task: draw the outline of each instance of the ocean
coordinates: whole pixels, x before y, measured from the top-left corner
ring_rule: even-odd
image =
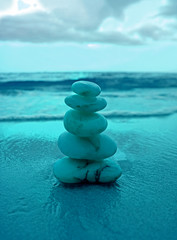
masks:
[[[1,165],[0,178],[1,197],[0,202],[0,239],[5,240],[23,239],[27,240],[38,239],[46,240],[88,239],[100,240],[115,239],[123,240],[128,239],[144,240],[155,239],[176,239],[177,235],[177,125],[177,73],[162,73],[76,72],[61,73],[57,72],[45,72],[41,73],[0,73],[0,161]],[[65,113],[69,108],[64,104],[64,98],[71,94],[71,87],[72,83],[79,80],[91,81],[99,84],[102,90],[101,96],[107,100],[108,106],[100,112],[108,119],[108,129],[104,132],[116,141],[119,150],[112,158],[121,165],[123,172],[122,177],[113,184],[105,185],[80,185],[66,186],[58,182],[53,175],[52,168],[55,161],[63,156],[57,146],[57,138],[64,130],[62,121]]]
[[[0,121],[34,121],[62,119],[64,114],[67,109],[63,101],[66,96],[71,93],[71,87],[72,83],[78,80],[83,80],[95,82],[102,88],[102,96],[106,98],[108,105],[104,112],[105,115],[109,118],[124,118],[141,117],[164,116],[170,115],[177,112],[177,106],[176,102],[177,96],[177,74],[139,73],[5,73],[0,75],[0,100],[1,112]]]

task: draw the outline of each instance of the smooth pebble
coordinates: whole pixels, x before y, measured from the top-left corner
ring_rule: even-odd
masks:
[[[82,183],[86,182],[95,183],[108,183],[113,182],[121,176],[122,172],[120,166],[115,161],[111,160],[108,159],[101,162],[90,162],[86,160],[81,160],[73,159],[66,157],[64,157],[56,162],[54,165],[54,174],[58,180],[59,180],[64,183]]]
[[[99,114],[95,113],[87,113],[81,112],[74,110],[71,110],[67,111],[64,117],[64,125],[67,131],[78,136],[82,137],[86,137],[101,133],[102,132],[107,128],[107,121],[105,117]]]
[[[91,160],[100,161],[105,158],[107,158],[113,155],[114,155],[117,150],[117,146],[115,142],[109,137],[107,135],[103,134],[96,135],[89,138],[81,138],[67,132],[63,132],[59,137],[58,141],[58,145],[62,153],[67,156],[72,158],[79,159],[86,159]]]
[[[65,103],[70,107],[79,111],[88,112],[96,112],[101,110],[105,108],[107,104],[106,100],[104,98],[98,97],[85,97],[78,95],[74,94],[74,95],[69,96],[65,98]]]
[[[72,84],[72,91],[80,95],[85,96],[94,96],[94,97],[99,95],[101,91],[101,88],[95,83],[87,81],[78,81]]]

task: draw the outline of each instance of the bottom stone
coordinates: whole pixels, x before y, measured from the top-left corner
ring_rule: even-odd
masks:
[[[64,183],[82,183],[86,182],[91,183],[108,183],[113,182],[121,176],[122,172],[120,167],[115,161],[107,159],[102,161],[93,161],[93,162],[85,160],[72,159],[68,157],[64,157],[56,162],[53,169],[54,173],[54,174],[58,180]]]

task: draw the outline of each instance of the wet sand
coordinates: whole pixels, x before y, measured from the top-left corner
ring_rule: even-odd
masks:
[[[53,175],[52,170],[53,163],[59,158],[63,156],[57,146],[57,139],[60,133],[64,131],[62,121],[34,122],[9,122],[0,123],[0,160],[1,164],[0,177],[1,198],[0,203],[0,239],[23,239],[27,240],[38,239],[60,239],[64,240],[73,239],[120,239],[148,239],[176,239],[177,233],[177,193],[176,189],[177,177],[177,114],[165,117],[160,117],[121,119],[116,119],[109,120],[109,126],[105,133],[109,134],[117,143],[119,149],[113,158],[121,164],[123,171],[123,175],[116,183],[108,185],[64,185],[59,183]]]

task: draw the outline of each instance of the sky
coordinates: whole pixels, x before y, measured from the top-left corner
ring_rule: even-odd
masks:
[[[177,72],[177,0],[0,0],[0,72],[24,72],[57,71],[118,71],[141,72]]]

